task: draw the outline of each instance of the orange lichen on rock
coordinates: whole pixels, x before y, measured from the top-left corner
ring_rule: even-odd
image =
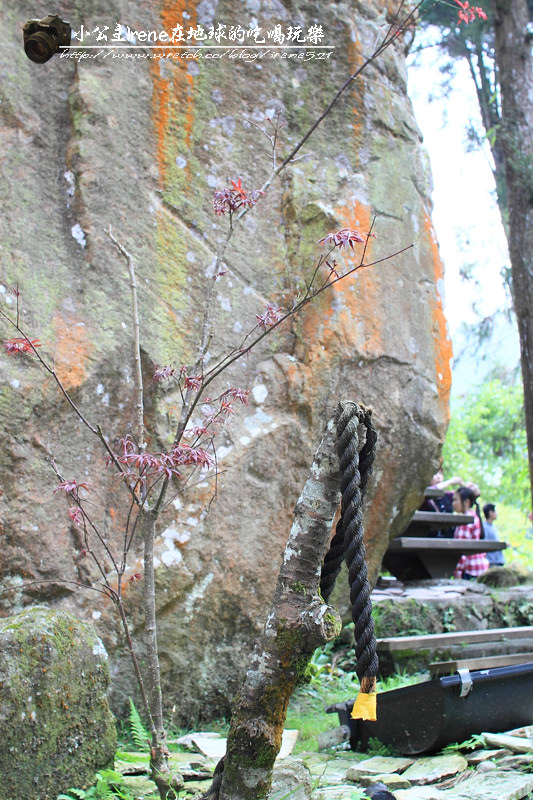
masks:
[[[435,298],[432,304],[433,334],[435,345],[435,372],[440,396],[447,406],[451,385],[451,370],[450,361],[452,357],[452,344],[448,335],[447,324],[443,306],[443,300],[439,291],[439,283],[442,284],[444,279],[444,269],[431,219],[429,213],[425,212],[424,221],[424,231],[431,254],[434,270],[434,280],[436,289]]]
[[[381,304],[380,282],[376,280],[370,271],[363,270],[357,275],[356,273],[337,283],[323,296],[320,313],[308,313],[303,320],[303,340],[308,343],[305,363],[320,366],[321,354],[329,358],[333,352],[342,351],[343,355],[357,348],[362,353],[372,355],[380,354],[383,350],[383,315],[377,312]],[[335,208],[335,216],[339,223],[339,228],[348,228],[358,230],[363,236],[370,231],[372,221],[370,209],[362,203],[356,203]],[[349,248],[344,249],[342,253],[348,271],[359,264],[365,246],[358,243],[353,251]],[[371,237],[366,248],[365,263],[372,259],[373,240]],[[357,282],[355,291],[353,285]]]
[[[162,61],[166,62],[166,55],[170,52],[166,49],[161,52],[161,58],[152,59],[151,70],[154,89],[153,94],[153,108],[154,128],[157,140],[156,145],[158,166],[161,181],[164,185],[167,172],[172,162],[173,150],[171,140],[179,137],[180,142],[184,140],[187,148],[191,144],[194,119],[194,103],[192,91],[194,79],[188,70],[188,59],[168,59],[168,69],[172,71],[172,78],[165,78],[162,74]],[[185,20],[189,26],[194,27],[196,23],[196,9],[184,0],[163,0],[160,12],[162,29],[169,33]]]
[[[343,302],[343,309],[340,313],[339,321],[342,329],[353,330],[355,320],[364,331],[364,341],[357,341],[357,346],[364,352],[375,354],[382,352],[384,348],[382,333],[383,329],[383,315],[378,312],[382,305],[380,282],[376,277],[374,269],[362,270],[358,277],[349,278],[339,283],[335,288],[337,292],[342,294]],[[353,205],[337,207],[335,212],[343,227],[357,230],[364,236],[370,231],[372,220],[371,212],[369,207],[356,201]],[[366,250],[365,262],[372,261],[373,238],[370,238]],[[363,245],[357,245],[353,260],[353,266],[357,264],[361,257],[364,249]],[[352,290],[353,280],[357,280],[357,293]]]
[[[153,60],[151,64],[152,79],[154,88],[153,95],[153,113],[154,125],[157,141],[157,146],[156,150],[160,180],[164,182],[166,168],[164,147],[165,133],[167,129],[168,115],[170,81],[162,78],[159,61]]]
[[[88,338],[85,323],[76,318],[65,319],[60,315],[55,315],[54,322],[56,343],[54,357],[54,363],[56,375],[66,389],[71,390],[82,385],[86,378],[89,358],[92,351],[92,345]]]

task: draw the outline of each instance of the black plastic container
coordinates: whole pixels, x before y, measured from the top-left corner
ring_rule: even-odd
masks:
[[[417,754],[437,751],[449,743],[464,741],[474,734],[485,732],[499,733],[533,723],[533,661],[524,664],[475,671],[461,670],[457,674],[378,694],[377,699],[377,722],[370,722],[350,719],[353,700],[328,708],[328,712],[338,712],[340,724],[350,727],[350,744],[353,749],[364,749],[372,736],[403,754]]]

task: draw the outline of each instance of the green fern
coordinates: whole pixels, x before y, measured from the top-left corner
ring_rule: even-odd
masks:
[[[445,746],[441,752],[444,754],[453,754],[465,750],[472,750],[484,746],[484,740],[482,734],[475,734],[467,740],[459,743],[452,743]]]
[[[138,711],[134,703],[129,697],[130,709],[129,717],[131,734],[135,744],[141,751],[149,749],[151,738],[141,719]]]
[[[123,784],[123,775],[110,769],[99,771],[95,776],[96,783],[88,789],[69,788],[68,794],[62,794],[58,795],[57,800],[135,800]]]

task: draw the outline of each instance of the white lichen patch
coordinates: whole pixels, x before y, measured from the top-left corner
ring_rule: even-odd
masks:
[[[261,434],[263,434],[271,431],[278,427],[278,423],[274,421],[272,417],[264,412],[259,408],[253,415],[249,416],[244,419],[244,424],[251,436],[254,438]]]
[[[268,395],[268,390],[264,384],[256,384],[252,389],[252,394],[255,401],[259,404],[263,403]]]
[[[107,660],[108,656],[103,644],[101,640],[97,639],[93,647],[92,653],[96,656]]]
[[[190,539],[190,532],[186,530],[179,531],[173,523],[161,533],[165,548],[160,555],[161,560],[163,564],[168,567],[176,565],[182,562],[183,557],[179,547],[185,545]],[[193,523],[198,524],[195,518]]]
[[[221,461],[222,460],[233,450],[233,446],[231,445],[229,446],[223,446],[217,447],[216,453],[217,455],[217,461]]]
[[[202,599],[208,587],[214,579],[214,573],[207,573],[200,582],[193,587],[188,596],[184,605],[184,610],[186,615],[190,615],[193,611],[197,601]]]
[[[71,234],[72,236],[82,248],[85,248],[87,243],[85,234],[80,224],[76,223],[75,225],[71,227]]]
[[[64,177],[68,185],[67,189],[67,193],[69,196],[73,196],[75,192],[75,178],[74,173],[70,170],[68,170],[64,173]]]
[[[168,567],[176,565],[180,563],[184,559],[180,551],[176,546],[172,540],[168,545],[167,549],[161,554],[161,561]]]

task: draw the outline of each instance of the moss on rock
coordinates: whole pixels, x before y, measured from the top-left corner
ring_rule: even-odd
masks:
[[[96,769],[112,765],[116,744],[116,729],[107,699],[109,676],[106,652],[90,626],[62,611],[55,611],[42,607],[35,607],[0,624],[0,650],[2,654],[0,665],[0,734],[2,741],[0,752],[0,799],[55,800],[57,794],[73,786],[80,787],[92,782]]]

